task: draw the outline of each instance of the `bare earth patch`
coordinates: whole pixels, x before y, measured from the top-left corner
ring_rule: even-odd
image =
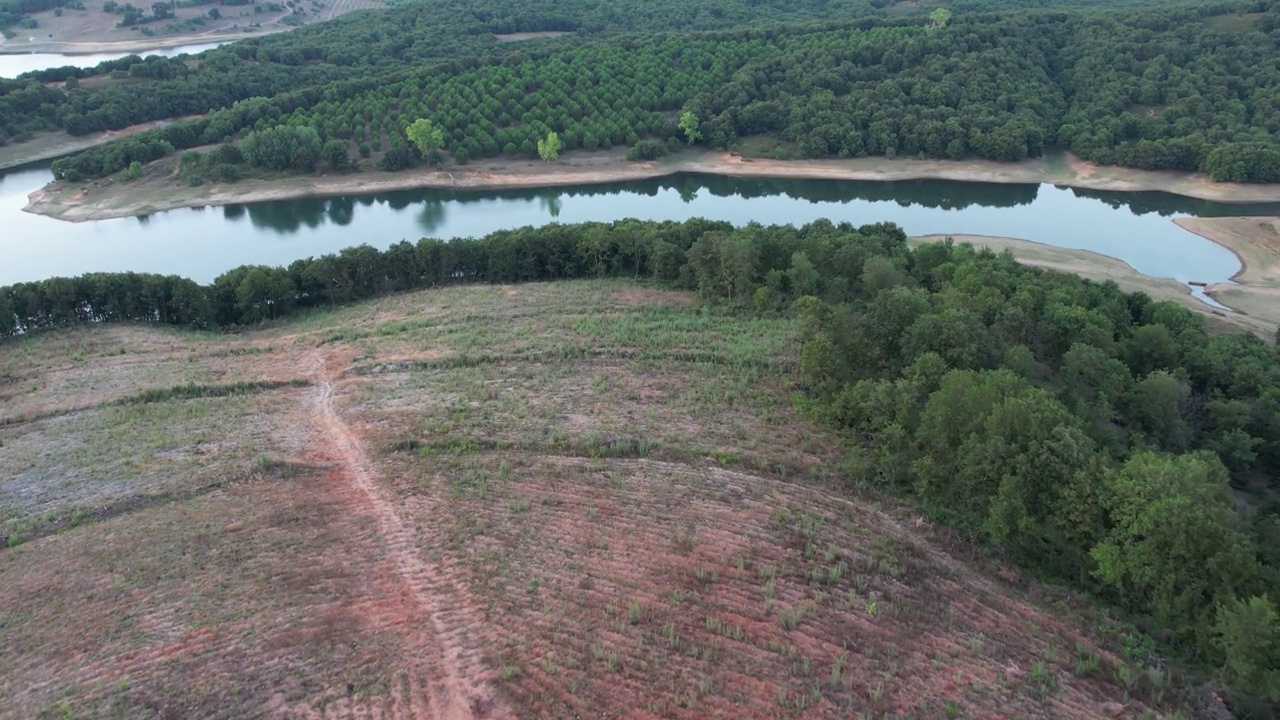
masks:
[[[530,32],[518,33],[494,34],[494,39],[502,43],[517,42],[545,38],[553,38],[571,34],[571,32],[565,31],[546,31],[542,32]]]
[[[1154,704],[1143,684],[1123,688],[1117,627],[1081,599],[989,567],[971,547],[884,498],[852,491],[834,471],[844,456],[840,440],[795,411],[790,395],[796,327],[789,317],[754,319],[691,306],[691,297],[619,281],[459,287],[389,297],[227,337],[120,327],[45,333],[2,345],[0,373],[23,408],[70,411],[0,423],[0,523],[19,529],[0,552],[0,718],[135,717],[436,719],[572,717],[770,718],[1147,717],[1176,709]],[[195,383],[298,377],[308,384],[209,398],[155,396],[138,405],[77,408],[82,402],[134,396],[184,377]]]

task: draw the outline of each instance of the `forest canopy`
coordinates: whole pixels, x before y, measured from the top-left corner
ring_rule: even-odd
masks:
[[[753,14],[734,3],[680,12],[664,4],[640,5],[596,21],[590,12],[569,19],[541,2],[484,12],[416,3],[219,48],[192,63],[183,57],[123,60],[88,71],[54,70],[0,83],[0,137],[14,139],[41,128],[62,128],[78,134],[178,116],[203,115],[121,143],[61,161],[54,171],[67,180],[103,176],[169,152],[215,143],[284,125],[315,127],[322,143],[346,142],[349,157],[398,152],[393,170],[413,163],[406,127],[421,118],[444,130],[443,148],[455,162],[500,155],[537,157],[537,143],[554,131],[567,151],[690,139],[678,121],[693,116],[699,144],[724,149],[755,136],[773,137],[786,157],[910,157],[1018,161],[1060,146],[1090,161],[1145,169],[1201,171],[1220,181],[1280,182],[1280,70],[1274,61],[1280,41],[1280,0],[1211,4],[1027,10],[958,10],[946,18],[894,13],[843,2],[820,23],[796,24],[819,17],[815,4],[764,4]],[[570,34],[515,46],[496,42],[493,32],[554,29]],[[90,89],[50,85],[74,76],[104,74],[140,80]],[[674,34],[682,17],[701,32]]]

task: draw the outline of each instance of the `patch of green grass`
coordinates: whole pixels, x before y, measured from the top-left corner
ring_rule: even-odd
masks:
[[[733,147],[734,152],[745,158],[750,158],[783,160],[794,159],[798,157],[796,146],[794,143],[777,139],[769,136],[757,135],[743,138],[737,141]]]
[[[1265,15],[1260,12],[1252,12],[1250,13],[1236,13],[1216,15],[1204,19],[1203,24],[1216,30],[1228,32],[1245,32],[1256,30],[1258,21]]]

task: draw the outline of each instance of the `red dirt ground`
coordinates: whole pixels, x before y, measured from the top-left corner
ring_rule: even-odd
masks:
[[[825,480],[823,469],[840,463],[842,445],[788,406],[787,378],[685,359],[689,335],[672,332],[669,349],[646,340],[646,360],[630,362],[614,331],[664,321],[655,308],[684,308],[690,297],[609,282],[511,288],[455,288],[392,298],[224,339],[125,327],[56,334],[4,346],[0,376],[14,378],[4,417],[79,406],[180,383],[303,378],[311,383],[253,397],[264,418],[244,428],[262,452],[250,468],[209,448],[202,462],[226,476],[220,485],[174,478],[171,495],[0,551],[0,718],[373,718],[415,720],[490,718],[1142,718],[1168,716],[1177,707],[1153,704],[1149,674],[1125,690],[1112,625],[1078,597],[987,571],[945,531]],[[157,451],[141,459],[161,473],[177,450],[162,442],[167,428],[217,421],[220,404],[165,400],[147,411],[188,425],[147,424]],[[531,342],[559,343],[573,334],[583,346],[609,351],[552,364]],[[464,354],[491,337],[491,365],[433,363]],[[0,427],[0,454],[22,433],[46,432],[42,424],[19,421]],[[620,441],[662,427],[677,429],[646,450]],[[76,415],[59,432],[98,432]],[[0,476],[0,512],[18,501]],[[104,446],[103,455],[154,452]],[[107,490],[119,479],[94,477]],[[732,459],[759,456],[759,466]]]

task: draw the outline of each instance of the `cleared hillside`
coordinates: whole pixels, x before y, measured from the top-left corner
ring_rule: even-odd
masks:
[[[5,344],[0,355],[0,531],[11,547],[0,551],[0,717],[760,717],[1170,717],[1179,678],[1129,665],[1115,626],[1077,599],[977,561],[969,546],[895,505],[841,484],[839,439],[795,411],[791,395],[798,327],[786,317],[756,318],[703,308],[690,296],[615,281],[454,288],[393,296],[231,337],[119,326],[50,332]]]

